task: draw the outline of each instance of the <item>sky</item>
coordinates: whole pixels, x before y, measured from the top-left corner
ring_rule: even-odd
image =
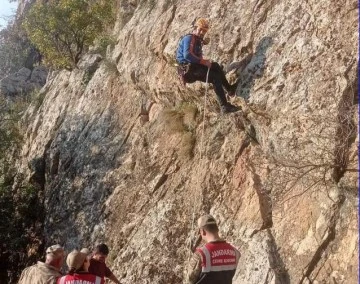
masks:
[[[17,1],[11,3],[7,0],[0,0],[0,29],[6,27],[7,23],[7,17],[15,14],[17,6]]]

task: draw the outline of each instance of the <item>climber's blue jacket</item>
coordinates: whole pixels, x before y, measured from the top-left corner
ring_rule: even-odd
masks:
[[[180,40],[176,54],[176,59],[179,64],[194,63],[202,64],[205,65],[205,60],[203,60],[202,55],[202,39],[199,37],[193,34],[188,34],[183,37]]]

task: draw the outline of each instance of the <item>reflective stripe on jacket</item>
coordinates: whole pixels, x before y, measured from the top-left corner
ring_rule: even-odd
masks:
[[[82,272],[84,273],[75,273],[72,275],[67,275],[60,278],[58,280],[57,284],[104,284],[104,280],[101,277],[93,275],[87,272]]]
[[[235,273],[240,256],[240,252],[235,248],[231,245],[225,241],[218,241],[216,242],[211,242],[202,247],[197,249],[201,256],[202,260],[201,267],[202,265],[202,271],[199,279],[197,283],[206,284],[218,283],[225,284],[232,284],[232,279]]]

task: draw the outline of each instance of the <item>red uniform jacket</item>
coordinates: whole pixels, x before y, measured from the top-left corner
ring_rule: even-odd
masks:
[[[240,252],[231,245],[225,241],[218,241],[214,242],[211,242],[196,250],[201,254],[202,260],[202,270],[199,281],[196,283],[207,284],[213,283],[216,284],[220,283],[225,284],[231,284],[240,256]]]
[[[93,275],[87,272],[82,272],[84,273],[75,273],[72,275],[67,275],[62,277],[57,280],[57,284],[104,284],[104,280],[101,277]]]

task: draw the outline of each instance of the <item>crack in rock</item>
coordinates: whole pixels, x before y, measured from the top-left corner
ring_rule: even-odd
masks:
[[[308,280],[311,282],[310,276],[322,258],[323,254],[328,247],[331,242],[335,240],[336,233],[335,230],[336,225],[338,218],[339,220],[339,215],[341,207],[345,200],[345,197],[342,195],[340,195],[338,201],[332,205],[332,213],[333,213],[330,219],[327,232],[327,236],[324,239],[321,244],[315,252],[312,258],[308,264],[305,267],[303,275],[299,282],[299,284],[303,283]]]

